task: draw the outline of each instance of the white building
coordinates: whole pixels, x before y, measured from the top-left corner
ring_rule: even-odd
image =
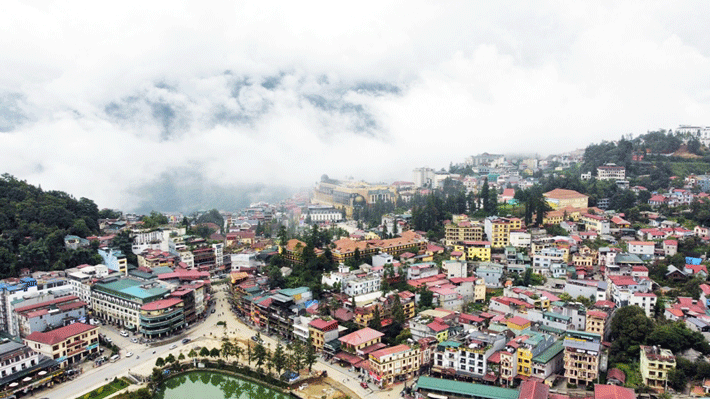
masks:
[[[342,288],[343,293],[349,296],[356,296],[373,292],[380,290],[381,280],[379,276],[371,275],[349,280],[344,282]]]
[[[422,279],[423,278],[435,276],[439,274],[439,270],[436,264],[432,262],[426,262],[424,263],[416,263],[411,265],[407,270],[407,279],[410,280]]]
[[[527,232],[523,231],[510,231],[510,246],[518,248],[530,248],[531,244],[531,234]]]
[[[619,166],[612,163],[608,163],[597,168],[597,180],[612,180],[616,181],[625,179],[625,169],[623,166]]]
[[[43,356],[39,353],[34,351],[27,346],[13,341],[9,341],[4,343],[0,344],[0,359],[3,359],[0,363],[0,379],[4,380],[11,375],[18,375],[24,370],[30,370],[38,366]]]
[[[653,317],[657,300],[657,296],[652,293],[647,293],[635,292],[629,299],[629,305],[635,305],[641,307],[645,312],[647,317]]]
[[[450,260],[442,262],[442,266],[446,273],[448,278],[464,278],[468,277],[467,270],[467,263],[460,261]]]
[[[344,219],[341,211],[331,206],[323,205],[309,205],[308,208],[308,214],[310,217],[312,223],[334,222],[338,222]]]
[[[653,256],[655,248],[655,243],[650,241],[630,241],[627,243],[628,247],[628,252],[633,254],[640,255]]]
[[[413,179],[415,187],[431,187],[434,183],[435,177],[435,173],[433,169],[426,167],[421,168],[417,168],[413,170]]]

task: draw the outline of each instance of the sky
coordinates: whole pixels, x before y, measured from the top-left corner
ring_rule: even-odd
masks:
[[[185,211],[215,207],[230,209],[249,201],[275,198],[296,187],[312,187],[321,175],[377,182],[411,180],[413,167],[444,167],[478,153],[528,153],[542,156],[584,148],[588,144],[685,124],[710,125],[710,33],[710,5],[706,2],[595,2],[385,1],[335,2],[131,1],[117,2],[7,1],[0,16],[0,171],[43,187],[93,199],[103,209]]]

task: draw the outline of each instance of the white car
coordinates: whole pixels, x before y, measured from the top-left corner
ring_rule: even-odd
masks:
[[[169,349],[176,349],[178,347],[177,344],[174,344],[170,346]]]
[[[125,356],[128,357],[130,357],[134,354],[132,352],[128,352]]]
[[[125,331],[121,331],[120,334],[123,337],[128,337],[129,335],[129,333]]]

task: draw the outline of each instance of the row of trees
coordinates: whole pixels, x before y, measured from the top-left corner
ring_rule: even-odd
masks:
[[[305,345],[297,340],[291,344],[284,346],[279,343],[273,351],[261,343],[257,343],[253,345],[249,342],[246,349],[227,338],[223,338],[221,347],[209,349],[203,346],[199,351],[192,349],[188,354],[188,358],[208,358],[223,358],[228,361],[233,357],[238,364],[243,357],[251,368],[252,362],[261,374],[265,367],[269,374],[275,370],[278,377],[283,370],[293,370],[298,371],[306,367],[310,372],[317,359],[317,355],[310,339]],[[185,354],[181,353],[176,357],[170,353],[164,360],[161,356],[156,360],[155,367],[162,367],[186,359]]]

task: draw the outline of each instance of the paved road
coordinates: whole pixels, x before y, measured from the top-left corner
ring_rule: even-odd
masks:
[[[180,341],[154,346],[130,342],[130,337],[121,337],[118,330],[109,326],[101,326],[100,332],[111,338],[121,349],[121,359],[113,363],[107,363],[94,369],[92,361],[83,364],[84,372],[73,381],[57,385],[51,390],[38,392],[35,396],[53,399],[73,399],[85,394],[105,384],[115,377],[125,376],[129,371],[148,377],[158,357],[166,357],[171,353],[177,357],[180,352],[187,354],[191,348],[199,346],[218,347],[222,337],[226,335],[247,339],[258,332],[242,322],[230,311],[225,286],[215,286],[215,313],[208,313],[207,319],[193,327],[178,338],[189,337],[193,341],[183,346]],[[364,389],[359,385],[360,381],[356,374],[336,365],[332,365],[319,358],[313,368],[319,371],[326,370],[330,378],[346,386],[361,398],[370,399],[390,399],[400,397],[401,384],[388,391]],[[262,335],[265,345],[272,350],[276,348],[278,342],[272,337]],[[225,321],[228,327],[216,326],[218,321]],[[124,357],[128,352],[134,352],[132,357]],[[176,343],[177,348],[169,349]]]

